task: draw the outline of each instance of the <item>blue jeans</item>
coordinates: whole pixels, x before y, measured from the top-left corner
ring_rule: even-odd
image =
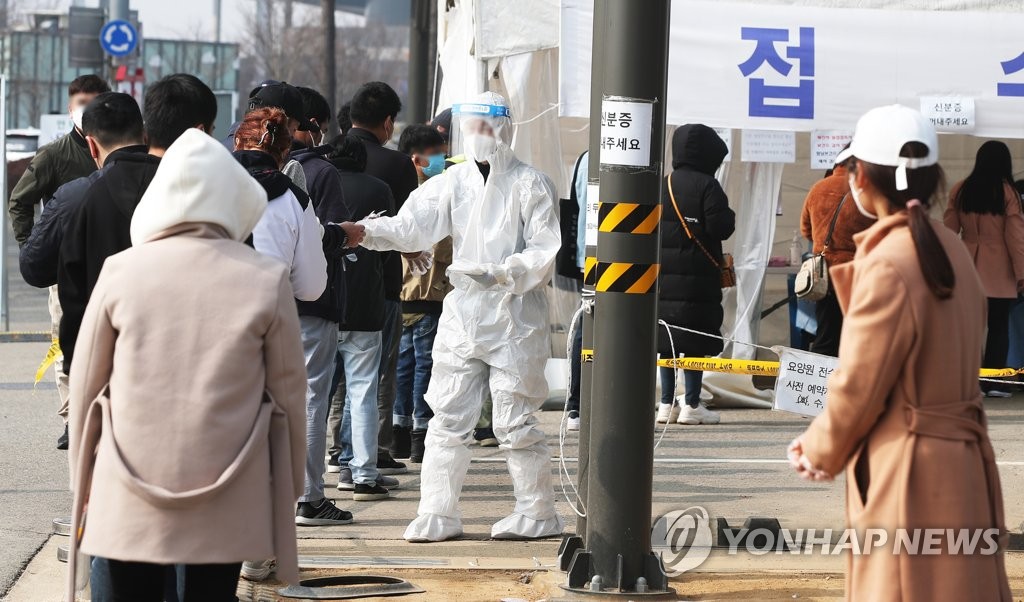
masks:
[[[306,427],[307,449],[305,475],[305,487],[303,495],[299,498],[299,502],[318,502],[324,499],[324,458],[326,447],[327,418],[330,404],[331,384],[334,377],[338,335],[338,324],[318,317],[310,316],[300,316],[301,336],[307,372],[306,406],[307,422]]]
[[[703,371],[687,370],[683,370],[684,383],[685,387],[685,404],[695,409],[699,405],[703,374]],[[660,367],[659,370],[661,385],[661,404],[675,404],[675,380],[676,378],[675,369],[671,368]]]
[[[424,398],[431,376],[433,362],[432,351],[440,316],[426,314],[417,322],[403,328],[399,349],[399,358],[397,372],[397,392],[393,420],[393,425],[416,430],[426,430],[433,413]]]
[[[342,449],[339,461],[340,466],[348,465],[351,469],[354,483],[373,485],[379,477],[377,461],[379,419],[378,404],[378,373],[381,357],[382,332],[341,331],[338,336],[338,351],[340,355],[340,365],[343,369],[346,389],[341,431]]]

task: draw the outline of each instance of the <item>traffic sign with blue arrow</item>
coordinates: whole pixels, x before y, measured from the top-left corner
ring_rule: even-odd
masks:
[[[104,25],[100,32],[100,43],[104,51],[110,55],[116,57],[123,57],[133,52],[138,44],[138,33],[134,26],[129,22],[122,20],[113,20]]]

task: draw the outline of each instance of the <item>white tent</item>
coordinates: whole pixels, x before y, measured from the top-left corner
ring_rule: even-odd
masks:
[[[1024,48],[1019,45],[1019,32],[1024,31],[1024,1],[801,1],[765,0],[744,3],[698,0],[673,0],[673,7],[667,112],[670,125],[699,122],[722,128],[782,131],[851,130],[858,115],[874,106],[896,102],[922,108],[922,95],[940,100],[939,112],[949,100],[975,105],[969,125],[947,123],[939,129],[1006,138],[1024,138],[1024,97],[1015,95],[1024,85]],[[439,48],[442,71],[441,107],[488,86],[509,96],[517,126],[514,148],[523,158],[545,171],[565,190],[568,163],[586,146],[586,118],[589,112],[592,0],[450,0],[440,2]],[[743,161],[735,152],[731,163],[719,176],[733,181],[731,203],[738,213],[737,231],[732,241],[739,285],[727,293],[725,335],[741,343],[726,347],[725,356],[754,358],[755,348],[743,343],[758,343],[766,268],[774,243],[776,209],[782,185],[783,162]],[[764,403],[768,396],[754,392],[749,377],[712,376],[706,381],[717,394]],[[809,79],[813,94],[810,115],[805,99]],[[764,89],[781,98],[764,100]],[[755,86],[760,86],[757,102],[753,99]]]

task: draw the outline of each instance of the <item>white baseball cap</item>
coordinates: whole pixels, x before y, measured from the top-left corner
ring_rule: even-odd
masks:
[[[877,165],[897,167],[896,177],[898,190],[906,190],[908,187],[906,170],[935,165],[939,160],[938,138],[935,128],[919,111],[900,105],[889,105],[870,110],[859,119],[852,142],[848,148],[837,156],[836,163],[841,163],[852,157]],[[929,152],[925,157],[915,158],[901,157],[900,153],[904,146],[911,142],[917,142],[926,146]]]

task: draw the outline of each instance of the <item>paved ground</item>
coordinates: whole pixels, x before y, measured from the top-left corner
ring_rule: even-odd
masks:
[[[409,545],[400,539],[407,522],[414,516],[418,499],[419,474],[401,476],[402,486],[391,500],[357,504],[333,488],[337,478],[328,477],[330,495],[355,513],[357,523],[347,527],[300,529],[300,552],[307,568],[367,566],[386,572],[414,566],[425,572],[414,573],[425,585],[452,582],[452,575],[435,572],[442,569],[475,570],[473,579],[490,593],[459,598],[438,585],[440,599],[495,600],[503,597],[533,599],[535,590],[516,586],[524,572],[543,571],[552,567],[558,542],[502,543],[487,540],[490,525],[512,509],[511,486],[500,451],[477,448],[462,499],[467,535],[462,541],[431,545]],[[725,410],[721,426],[707,427],[670,426],[655,455],[654,515],[700,504],[713,516],[738,521],[751,516],[777,517],[787,528],[841,528],[843,521],[843,484],[807,484],[793,476],[783,460],[785,445],[806,426],[807,420],[792,415],[761,410]],[[10,602],[59,600],[64,567],[55,561],[55,551],[62,538],[49,538],[51,518],[69,512],[65,455],[53,448],[61,423],[54,414],[58,403],[50,375],[34,390],[31,380],[47,346],[42,343],[0,343],[0,508],[0,599],[9,594]],[[715,553],[704,568],[717,576],[689,576],[679,591],[690,599],[832,599],[841,594],[841,564],[830,558],[720,557]],[[988,403],[992,435],[1002,475],[1008,526],[1015,531],[1024,519],[1024,441],[1018,436],[1024,419],[1024,395],[1014,399]],[[47,330],[44,292],[27,288],[14,273],[11,282],[15,309],[12,330]],[[576,457],[576,434],[569,434],[560,453],[556,433],[561,414],[547,411],[543,416],[555,456]],[[1024,557],[1010,554],[1016,593],[1024,589]],[[559,489],[559,507],[571,532],[576,518]],[[567,468],[574,475],[576,465],[570,460]]]

